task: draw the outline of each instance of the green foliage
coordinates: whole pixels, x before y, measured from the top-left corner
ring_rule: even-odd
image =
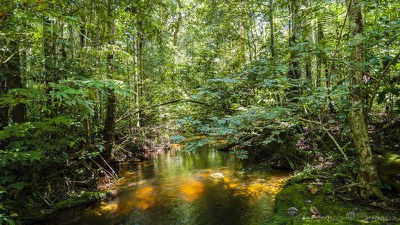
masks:
[[[0,224],[3,224],[5,222],[9,225],[15,225],[15,222],[11,219],[2,214],[0,214]]]
[[[235,156],[239,159],[247,159],[248,157],[248,151],[244,150],[236,150],[231,152],[233,153],[231,154],[237,155]]]
[[[75,196],[63,201],[57,203],[54,207],[57,210],[64,209],[72,207],[90,203],[105,197],[108,194],[105,192],[82,192],[84,193],[80,193]]]
[[[193,152],[200,149],[210,143],[211,139],[207,138],[200,138],[202,139],[191,141],[189,141],[185,143],[185,147],[184,150],[188,152]]]
[[[171,142],[176,143],[180,143],[184,141],[185,141],[186,138],[183,136],[179,135],[175,135],[170,137],[171,141]]]
[[[307,129],[312,131],[311,137],[323,141],[321,133],[316,132],[318,124],[299,123],[299,118],[317,121],[338,139],[339,143],[350,157],[356,154],[354,147],[347,144],[351,138],[348,120],[351,94],[355,88],[349,75],[355,69],[362,69],[363,84],[358,86],[365,96],[363,102],[371,102],[364,111],[383,113],[397,118],[400,107],[399,60],[395,58],[400,45],[399,38],[400,21],[398,14],[399,3],[393,0],[384,2],[364,1],[364,32],[351,38],[347,25],[346,4],[334,1],[272,1],[272,12],[269,3],[253,0],[244,2],[219,0],[189,1],[125,1],[27,1],[18,0],[0,2],[0,198],[9,201],[17,201],[17,194],[25,195],[36,194],[32,201],[43,201],[39,196],[43,196],[52,202],[74,189],[66,180],[81,180],[93,187],[89,180],[98,168],[90,164],[106,152],[105,128],[106,120],[111,113],[116,124],[110,132],[115,136],[113,155],[130,155],[130,149],[144,149],[171,136],[171,141],[185,144],[186,150],[193,151],[221,139],[235,145],[233,153],[240,158],[297,161],[298,153],[307,150],[297,148],[296,144]],[[351,47],[363,44],[365,61],[359,62],[350,61]],[[311,145],[305,154],[312,156],[320,146]],[[351,171],[357,172],[359,166],[352,161],[347,163]],[[300,79],[288,75],[294,68],[300,72]],[[11,220],[1,210],[0,219],[7,223]],[[292,3],[299,3],[298,12],[293,11]],[[336,150],[327,150],[327,155],[335,155]],[[22,118],[18,111],[27,108]],[[208,137],[201,139],[192,138],[203,135]],[[37,181],[45,177],[46,184]],[[7,71],[14,71],[12,75],[7,75]]]

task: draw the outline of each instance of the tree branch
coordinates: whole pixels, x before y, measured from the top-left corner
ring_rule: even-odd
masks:
[[[186,102],[198,104],[208,106],[212,106],[206,103],[201,102],[193,100],[183,99],[177,99],[179,100],[175,100],[159,104],[147,107],[143,109],[141,109],[137,111],[122,117],[123,118],[120,118],[116,121],[117,123],[130,117],[142,112],[150,109],[159,107],[172,104],[183,102]]]

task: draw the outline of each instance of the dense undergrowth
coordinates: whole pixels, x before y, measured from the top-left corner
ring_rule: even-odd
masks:
[[[265,163],[274,168],[289,168],[298,173],[323,170],[323,179],[328,194],[345,200],[382,198],[397,199],[399,188],[399,149],[400,75],[399,58],[400,2],[392,0],[378,2],[370,0],[336,1],[260,0],[236,1],[211,0],[195,1],[188,0],[100,1],[13,0],[0,2],[0,223],[19,223],[29,217],[28,213],[18,212],[21,208],[36,208],[45,212],[55,210],[55,205],[71,197],[77,197],[90,190],[102,190],[111,187],[117,178],[119,161],[131,162],[146,159],[145,152],[167,149],[170,142],[184,143],[188,152],[217,140],[225,140],[219,149],[229,151],[249,163]],[[201,140],[195,136],[207,136]]]

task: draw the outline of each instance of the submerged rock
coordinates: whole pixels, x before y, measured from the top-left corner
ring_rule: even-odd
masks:
[[[209,179],[210,178],[214,180],[219,180],[224,179],[224,175],[221,173],[213,173],[209,175]]]

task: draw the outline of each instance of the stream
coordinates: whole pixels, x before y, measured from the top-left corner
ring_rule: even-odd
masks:
[[[180,224],[195,225],[258,225],[267,221],[274,213],[274,197],[280,190],[284,182],[288,177],[288,172],[268,170],[262,167],[245,167],[241,161],[231,154],[214,150],[211,146],[194,153],[182,151],[180,145],[173,145],[172,150],[154,154],[149,161],[137,163],[121,171],[120,178],[116,186],[117,194],[115,198],[106,200],[94,205],[69,209],[58,214],[51,223],[55,225],[112,225],[116,224],[131,225],[176,225]]]

